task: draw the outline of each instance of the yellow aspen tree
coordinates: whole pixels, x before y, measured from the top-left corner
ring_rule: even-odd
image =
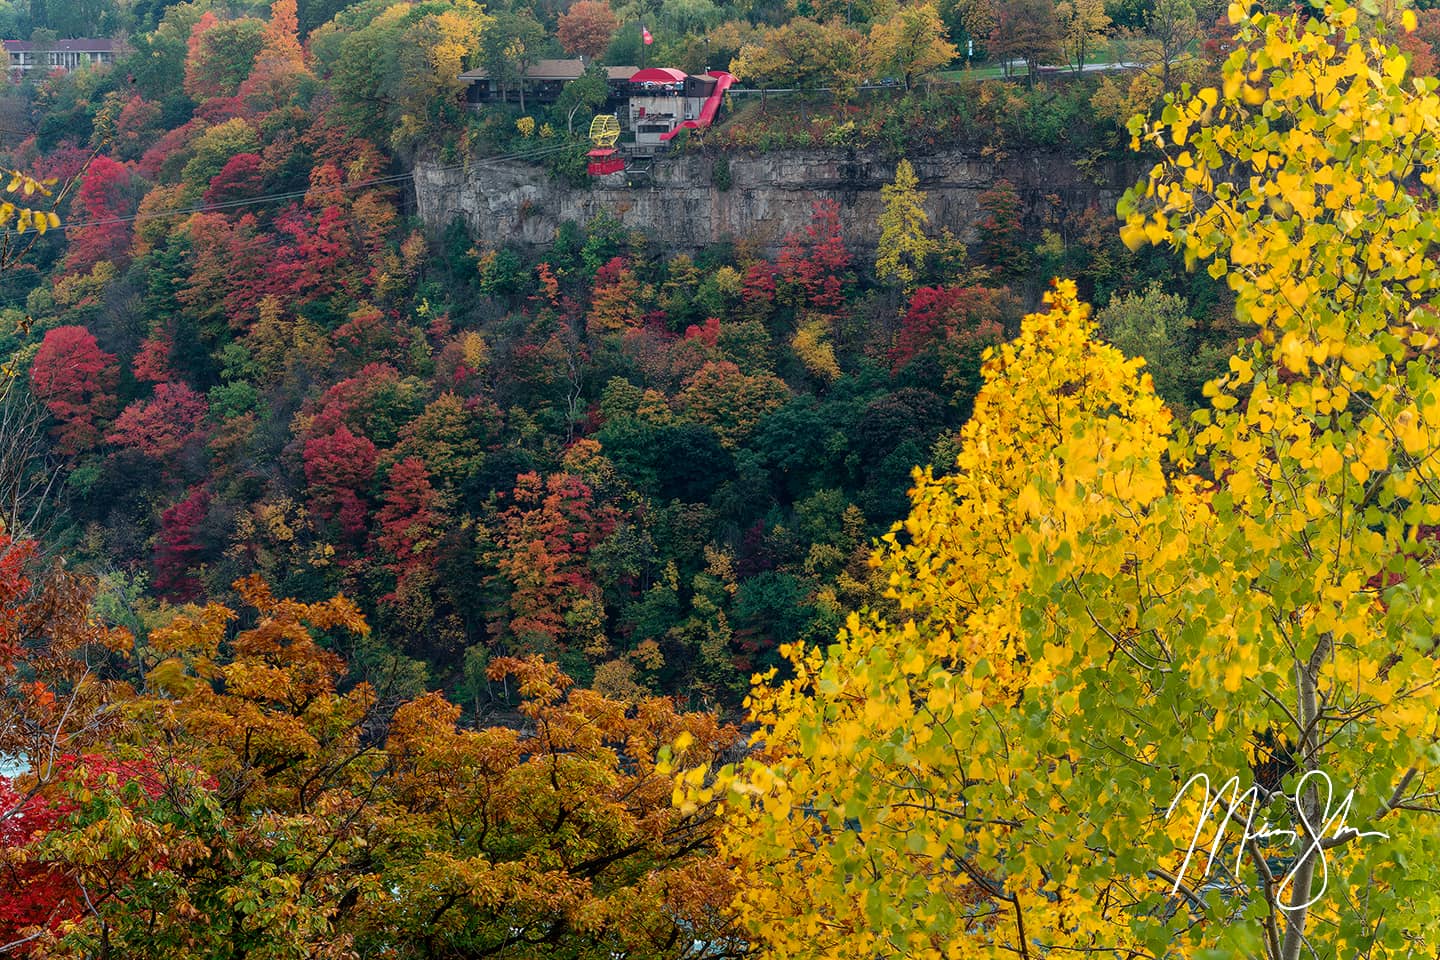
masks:
[[[1190,427],[1174,427],[1138,362],[1100,344],[1071,283],[1058,282],[1047,311],[1025,318],[1019,339],[987,354],[983,386],[952,474],[918,474],[910,517],[885,538],[874,561],[890,584],[887,609],[855,612],[829,648],[785,647],[789,678],[751,693],[759,755],[737,766],[689,772],[676,795],[681,804],[723,803],[727,850],[747,882],[734,906],[752,939],[775,957],[1264,957],[1270,959],[1433,956],[1440,898],[1428,866],[1440,860],[1440,687],[1434,626],[1440,593],[1435,526],[1440,523],[1440,392],[1433,303],[1440,281],[1430,244],[1440,233],[1440,104],[1434,79],[1412,80],[1384,25],[1334,2],[1321,12],[1229,14],[1240,35],[1219,87],[1172,94],[1159,121],[1131,125],[1163,158],[1121,204],[1127,242],[1169,243],[1231,284],[1241,320],[1255,327]]]
[[[881,232],[876,263],[876,274],[882,280],[896,283],[908,293],[914,289],[926,258],[935,245],[926,235],[925,229],[929,221],[923,206],[926,195],[918,189],[918,179],[910,162],[903,158],[897,165],[893,183],[881,187],[883,207],[879,222]]]
[[[791,340],[792,349],[810,374],[825,383],[831,383],[840,377],[841,372],[830,337],[831,320],[823,315],[812,315],[803,320]]]

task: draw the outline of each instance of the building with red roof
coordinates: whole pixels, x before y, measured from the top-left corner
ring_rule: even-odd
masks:
[[[722,71],[713,71],[704,75],[689,75],[675,68],[657,67],[641,70],[630,77],[629,124],[637,147],[658,147],[672,139],[683,128],[697,129],[708,126],[714,118],[721,96],[735,78]]]

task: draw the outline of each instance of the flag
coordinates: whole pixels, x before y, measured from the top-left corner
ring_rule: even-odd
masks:
[[[647,27],[642,25],[642,40],[645,45],[649,45],[653,43],[653,37]]]

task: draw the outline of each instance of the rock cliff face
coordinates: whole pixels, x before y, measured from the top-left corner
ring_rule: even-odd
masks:
[[[599,179],[588,188],[572,188],[550,179],[542,169],[520,162],[482,163],[464,171],[422,161],[415,167],[415,183],[419,212],[428,228],[437,231],[462,216],[476,240],[498,246],[507,242],[536,246],[550,243],[559,224],[568,220],[584,224],[606,211],[630,228],[646,233],[658,249],[697,249],[719,241],[748,238],[772,252],[786,236],[807,226],[815,200],[832,199],[839,201],[847,244],[872,248],[877,240],[882,186],[893,178],[893,163],[866,152],[807,150],[728,155],[731,186],[723,191],[712,185],[716,157],[694,152],[657,159],[648,185],[627,187],[623,173]],[[1029,225],[1037,227],[1046,219],[1076,214],[1094,204],[1110,212],[1134,173],[1114,166],[1082,172],[1074,156],[1061,152],[1016,153],[999,160],[955,150],[913,159],[934,232],[945,227],[966,240],[973,240],[979,218],[978,197],[1000,179],[1011,181],[1024,199]]]

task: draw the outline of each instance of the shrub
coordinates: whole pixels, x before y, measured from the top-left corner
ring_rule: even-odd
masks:
[[[732,185],[732,175],[728,158],[722,154],[716,158],[712,165],[711,174],[712,185],[718,190],[722,192],[728,191]]]

